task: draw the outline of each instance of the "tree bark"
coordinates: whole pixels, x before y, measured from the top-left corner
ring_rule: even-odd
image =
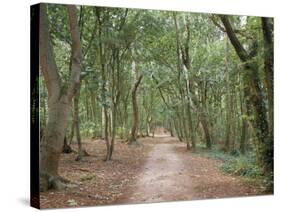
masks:
[[[269,132],[273,137],[273,129],[274,123],[273,116],[274,118],[273,112],[274,114],[273,107],[273,65],[274,63],[273,58],[274,60],[273,51],[273,20],[270,18],[264,18],[263,16],[262,21],[263,36],[264,44],[264,68],[266,80],[265,79],[267,91],[268,104],[269,120]]]
[[[109,117],[107,101],[106,92],[107,94],[107,79],[106,75],[105,56],[105,48],[102,42],[102,21],[100,15],[100,10],[101,8],[96,7],[95,10],[96,15],[98,23],[98,30],[99,50],[99,56],[101,68],[102,82],[102,108],[102,116],[103,114],[102,121],[102,127],[104,130],[102,134],[106,144],[106,152],[105,161],[109,160],[110,151],[109,134]]]
[[[108,131],[108,123],[109,125],[108,116],[108,112],[106,106],[102,106],[105,108],[103,110],[105,123],[104,130],[104,137],[105,135],[104,140],[105,138],[107,152],[106,153],[105,161],[108,161],[109,160],[110,150],[109,138]]]
[[[116,105],[114,105],[112,113],[112,135],[110,144],[109,153],[108,160],[111,160],[112,159],[112,155],[114,150],[115,141],[116,127]]]
[[[137,90],[143,77],[143,75],[140,75],[137,81],[136,81],[132,90],[132,97],[133,115],[133,123],[132,125],[131,132],[130,136],[128,140],[129,144],[132,144],[137,142],[137,133],[139,122],[138,106],[137,103]]]
[[[230,111],[231,105],[231,96],[230,85],[229,71],[230,71],[228,67],[228,51],[229,47],[227,38],[226,36],[225,43],[226,43],[225,48],[225,60],[226,84],[226,132],[224,150],[227,152],[229,152],[230,148],[231,127],[231,109]]]
[[[248,125],[246,120],[243,118],[242,123],[242,129],[240,141],[240,151],[244,156],[246,149],[246,134]]]
[[[62,151],[69,112],[71,111],[71,100],[75,93],[80,80],[82,53],[80,44],[79,31],[77,24],[77,20],[76,7],[71,5],[67,6],[69,16],[72,45],[72,63],[70,83],[67,89],[63,86],[61,86],[61,82],[55,60],[51,41],[49,33],[49,30],[46,4],[40,4],[40,34],[39,38],[40,48],[39,52],[40,56],[40,65],[48,92],[48,106],[49,110],[48,117],[48,122],[44,133],[44,137],[41,143],[40,150],[40,190],[45,191],[51,188],[60,189],[64,189],[66,180],[63,180],[59,175],[58,171],[60,155]]]
[[[210,133],[207,120],[204,114],[202,116],[201,114],[200,121],[202,125],[205,136],[206,146],[207,149],[211,149],[212,147],[212,145]]]
[[[79,103],[80,95],[81,83],[77,90],[77,92],[74,98],[74,118],[73,123],[74,121],[74,127],[77,141],[78,149],[78,154],[76,158],[75,159],[76,161],[80,161],[84,159],[82,158],[85,156],[89,156],[89,154],[85,151],[87,150],[83,150],[82,145],[80,130],[80,125],[79,108]]]
[[[71,130],[69,138],[69,144],[72,144],[73,139],[74,135],[75,126],[74,121],[74,114],[72,111],[73,117],[73,119],[71,125]]]
[[[121,92],[120,89],[120,65],[119,50],[120,49],[116,48],[112,50],[113,52],[112,69],[111,67],[112,74],[111,72],[112,78],[112,87],[111,92],[112,108],[111,121],[111,139],[110,143],[109,154],[108,159],[111,160],[114,149],[116,132],[117,106],[118,108],[120,97]]]
[[[186,96],[185,101],[186,105],[184,109],[186,112],[189,131],[189,135],[188,137],[191,141],[191,148],[189,142],[187,142],[187,149],[193,148],[191,149],[195,150],[196,148],[196,142],[194,129],[192,121],[191,110],[191,88],[191,84],[189,76],[189,74],[191,71],[191,63],[189,49],[190,37],[190,33],[188,16],[186,15],[184,18],[184,20],[186,35],[182,45],[181,46],[179,36],[176,18],[176,16],[174,16],[174,20],[176,28],[177,36],[177,38],[178,58],[181,54],[181,59],[186,71],[185,78],[185,86]]]
[[[73,151],[71,147],[68,143],[67,141],[67,137],[65,135],[64,140],[63,148],[62,152],[67,154],[73,152]]]

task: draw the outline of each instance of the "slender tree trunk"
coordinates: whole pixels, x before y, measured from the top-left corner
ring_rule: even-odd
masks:
[[[245,154],[246,150],[246,140],[248,131],[249,123],[246,117],[248,116],[252,113],[251,111],[251,107],[250,102],[247,98],[246,100],[245,97],[250,95],[248,93],[249,91],[245,85],[244,87],[244,83],[242,80],[240,87],[242,87],[242,89],[240,91],[240,107],[242,118],[241,117],[242,124],[242,128],[240,142],[240,150],[242,154]]]
[[[202,111],[200,111],[201,123],[202,124],[205,136],[206,145],[207,149],[211,149],[212,147],[212,137],[210,131],[210,121],[209,121],[206,113],[207,109],[207,85],[206,82],[202,90],[203,91],[202,96]]]
[[[78,154],[80,154],[82,150],[81,139],[80,131],[80,127],[79,110],[79,106],[80,90],[80,85],[77,92],[77,93],[74,98],[74,124],[75,128],[74,126],[77,141],[78,147]]]
[[[62,152],[67,154],[73,152],[72,148],[71,147],[68,143],[67,140],[67,136],[64,137],[63,151]]]
[[[108,114],[106,106],[105,106],[103,110],[104,114],[105,123],[104,132],[104,137],[105,135],[104,140],[105,138],[107,152],[106,153],[105,161],[108,161],[109,160],[110,150],[109,136],[108,133]]]
[[[69,145],[72,144],[72,140],[73,141],[75,126],[74,121],[75,120],[72,120],[71,126],[71,130],[69,138]],[[73,119],[74,119],[74,112],[73,114]]]
[[[184,138],[182,130],[183,129],[181,119],[181,117],[178,111],[176,112],[177,114],[177,122],[178,124],[177,125],[178,137],[181,142],[182,142]]]
[[[102,86],[102,102],[103,100],[102,107],[102,116],[103,114],[102,121],[102,128],[104,128],[104,137],[106,145],[106,154],[105,161],[108,161],[109,159],[110,152],[109,133],[109,117],[108,110],[107,99],[106,95],[107,89],[106,69],[105,65],[105,49],[106,49],[102,42],[102,20],[100,16],[100,8],[97,7],[96,10],[95,10],[98,22],[98,29],[99,49],[99,56],[101,68],[102,80],[103,81]]]
[[[79,109],[79,105],[80,93],[81,85],[77,88],[77,92],[74,98],[74,127],[77,140],[78,148],[78,154],[75,160],[78,161],[82,160],[84,156],[88,156],[89,155],[84,149],[83,151],[82,144],[80,130],[80,124]]]
[[[151,121],[152,119],[150,115],[147,115],[146,120],[146,136],[150,137],[148,136],[150,136],[151,128]]]
[[[97,126],[98,116],[97,118],[96,102],[96,98],[93,93],[90,94],[91,98],[91,120],[93,121],[94,125],[95,126]],[[93,131],[92,138],[98,137],[97,136],[97,134],[95,130],[95,127],[94,128],[93,126]]]
[[[207,120],[206,119],[204,114],[201,118],[201,122],[205,136],[206,145],[207,149],[211,149],[212,147],[211,138],[209,129]]]
[[[227,108],[226,115],[226,134],[224,147],[224,151],[229,152],[230,148],[230,131],[231,133],[230,128],[230,115],[228,110]]]
[[[230,136],[231,144],[230,149],[231,151],[235,150],[236,131],[236,125],[233,117],[235,113],[236,107],[236,102],[235,95],[233,89],[231,89],[232,91],[231,90],[230,101],[230,115],[231,131]]]
[[[112,119],[112,133],[110,145],[109,154],[108,159],[110,160],[112,159],[112,155],[114,150],[115,137],[116,131],[116,114],[117,116],[116,111],[116,105],[113,106]]]
[[[180,133],[178,127],[177,120],[174,116],[173,118],[174,124],[176,135],[179,139],[180,141],[180,134],[179,136]]]
[[[245,154],[246,148],[246,138],[247,126],[248,126],[247,122],[243,117],[242,124],[242,129],[240,141],[240,152],[243,154]]]
[[[269,133],[273,138],[273,129],[274,123],[273,116],[274,118],[273,103],[273,62],[274,64],[273,58],[274,60],[273,53],[273,19],[269,18],[261,18],[262,20],[262,24],[264,43],[264,70],[266,78],[265,82],[266,82],[267,93],[268,103],[269,124]]]
[[[130,136],[128,140],[129,144],[132,144],[137,142],[137,133],[139,122],[138,106],[137,103],[137,92],[138,86],[139,86],[142,79],[143,75],[140,75],[138,79],[135,83],[132,92],[132,97],[133,115],[133,123],[132,125],[131,132]]]
[[[168,122],[169,126],[170,136],[173,137],[174,137],[174,128],[172,120],[169,120]]]
[[[190,136],[192,145],[192,149],[195,150],[196,150],[196,142],[194,128],[191,115],[191,109],[190,102],[188,99],[187,112],[189,126]]]
[[[230,110],[231,106],[231,94],[230,87],[229,83],[230,83],[229,75],[229,71],[230,71],[228,67],[228,49],[229,49],[228,45],[227,36],[225,40],[226,41],[225,50],[226,54],[225,55],[225,59],[226,77],[226,112],[225,110],[226,116],[226,133],[224,149],[227,152],[229,152],[230,148],[231,124],[231,114]]]

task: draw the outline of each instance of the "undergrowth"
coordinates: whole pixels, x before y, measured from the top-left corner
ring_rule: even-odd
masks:
[[[225,173],[232,175],[239,176],[243,177],[247,182],[252,183],[258,184],[261,188],[262,189],[263,189],[268,186],[266,185],[269,183],[267,179],[263,176],[262,171],[256,162],[256,157],[254,152],[248,152],[244,155],[242,154],[237,150],[230,152],[227,153],[222,151],[217,148],[219,147],[215,147],[211,150],[208,150],[204,149],[200,146],[198,146],[198,150],[197,153],[203,156],[215,159],[221,161],[222,163],[220,166],[220,170],[221,170]]]

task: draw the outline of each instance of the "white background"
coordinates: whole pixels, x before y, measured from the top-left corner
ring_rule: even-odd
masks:
[[[0,173],[0,211],[34,211],[35,209],[29,207],[29,152],[30,139],[29,132],[29,94],[30,52],[29,48],[30,31],[29,6],[38,1],[18,0],[1,1],[0,13],[0,102]],[[56,1],[50,0],[47,2],[84,4],[89,5],[118,6],[140,8],[144,8],[176,10],[181,10],[193,12],[205,12],[263,16],[274,16],[275,18],[275,89],[275,162],[275,196],[241,198],[165,203],[131,205],[72,209],[67,209],[67,211],[106,211],[115,210],[115,212],[124,211],[142,211],[146,210],[177,211],[222,211],[226,212],[249,211],[277,211],[281,204],[280,185],[280,142],[280,133],[279,129],[280,119],[280,102],[278,98],[280,95],[280,58],[280,41],[281,35],[280,28],[280,14],[281,8],[278,0],[102,0],[58,0]],[[59,211],[66,211],[65,208]]]

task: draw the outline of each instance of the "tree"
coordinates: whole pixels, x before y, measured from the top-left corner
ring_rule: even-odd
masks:
[[[269,124],[266,113],[265,102],[264,97],[261,86],[261,82],[258,73],[258,65],[254,57],[256,56],[257,52],[257,42],[259,41],[254,40],[252,46],[251,51],[247,52],[237,37],[233,29],[227,16],[222,15],[220,17],[223,24],[226,32],[238,56],[244,65],[244,70],[243,77],[245,89],[250,89],[250,92],[245,92],[245,97],[247,102],[252,106],[254,118],[252,122],[255,129],[256,136],[258,140],[258,147],[257,149],[258,161],[263,170],[265,175],[273,176],[273,137],[269,129]],[[247,84],[250,87],[246,88]]]
[[[49,32],[48,18],[47,13],[47,8],[46,4],[40,4],[40,33],[39,37],[40,47],[40,65],[48,92],[48,121],[41,144],[40,165],[40,190],[45,191],[50,188],[61,189],[65,186],[64,184],[65,180],[59,176],[58,170],[59,164],[59,160],[63,145],[67,123],[68,116],[71,109],[71,105],[72,99],[75,94],[80,82],[80,78],[82,59],[82,51],[80,43],[80,39],[79,30],[77,22],[77,14],[76,7],[72,5],[67,6],[69,21],[72,46],[72,56],[71,61],[72,61],[70,78],[68,85],[63,85],[61,80],[54,56],[53,48]]]
[[[80,94],[81,82],[80,80],[80,84],[77,90],[76,94],[74,98],[74,115],[73,119],[75,131],[78,147],[78,154],[75,160],[78,161],[83,160],[81,159],[85,156],[89,156],[89,154],[85,151],[87,150],[83,150],[82,146],[80,130],[80,126],[79,109],[79,102]]]
[[[273,57],[273,21],[271,18],[267,18],[263,17],[262,19],[261,17],[263,35],[264,51],[264,69],[266,81],[266,86],[268,102],[269,124],[269,135],[273,135],[273,106],[273,62],[274,64]]]
[[[136,82],[134,83],[133,88],[131,93],[132,97],[133,115],[133,122],[131,130],[131,132],[130,136],[128,140],[129,144],[132,144],[137,142],[137,135],[139,123],[139,114],[138,110],[137,95],[137,90],[140,84],[143,77],[142,73],[138,78]]]

